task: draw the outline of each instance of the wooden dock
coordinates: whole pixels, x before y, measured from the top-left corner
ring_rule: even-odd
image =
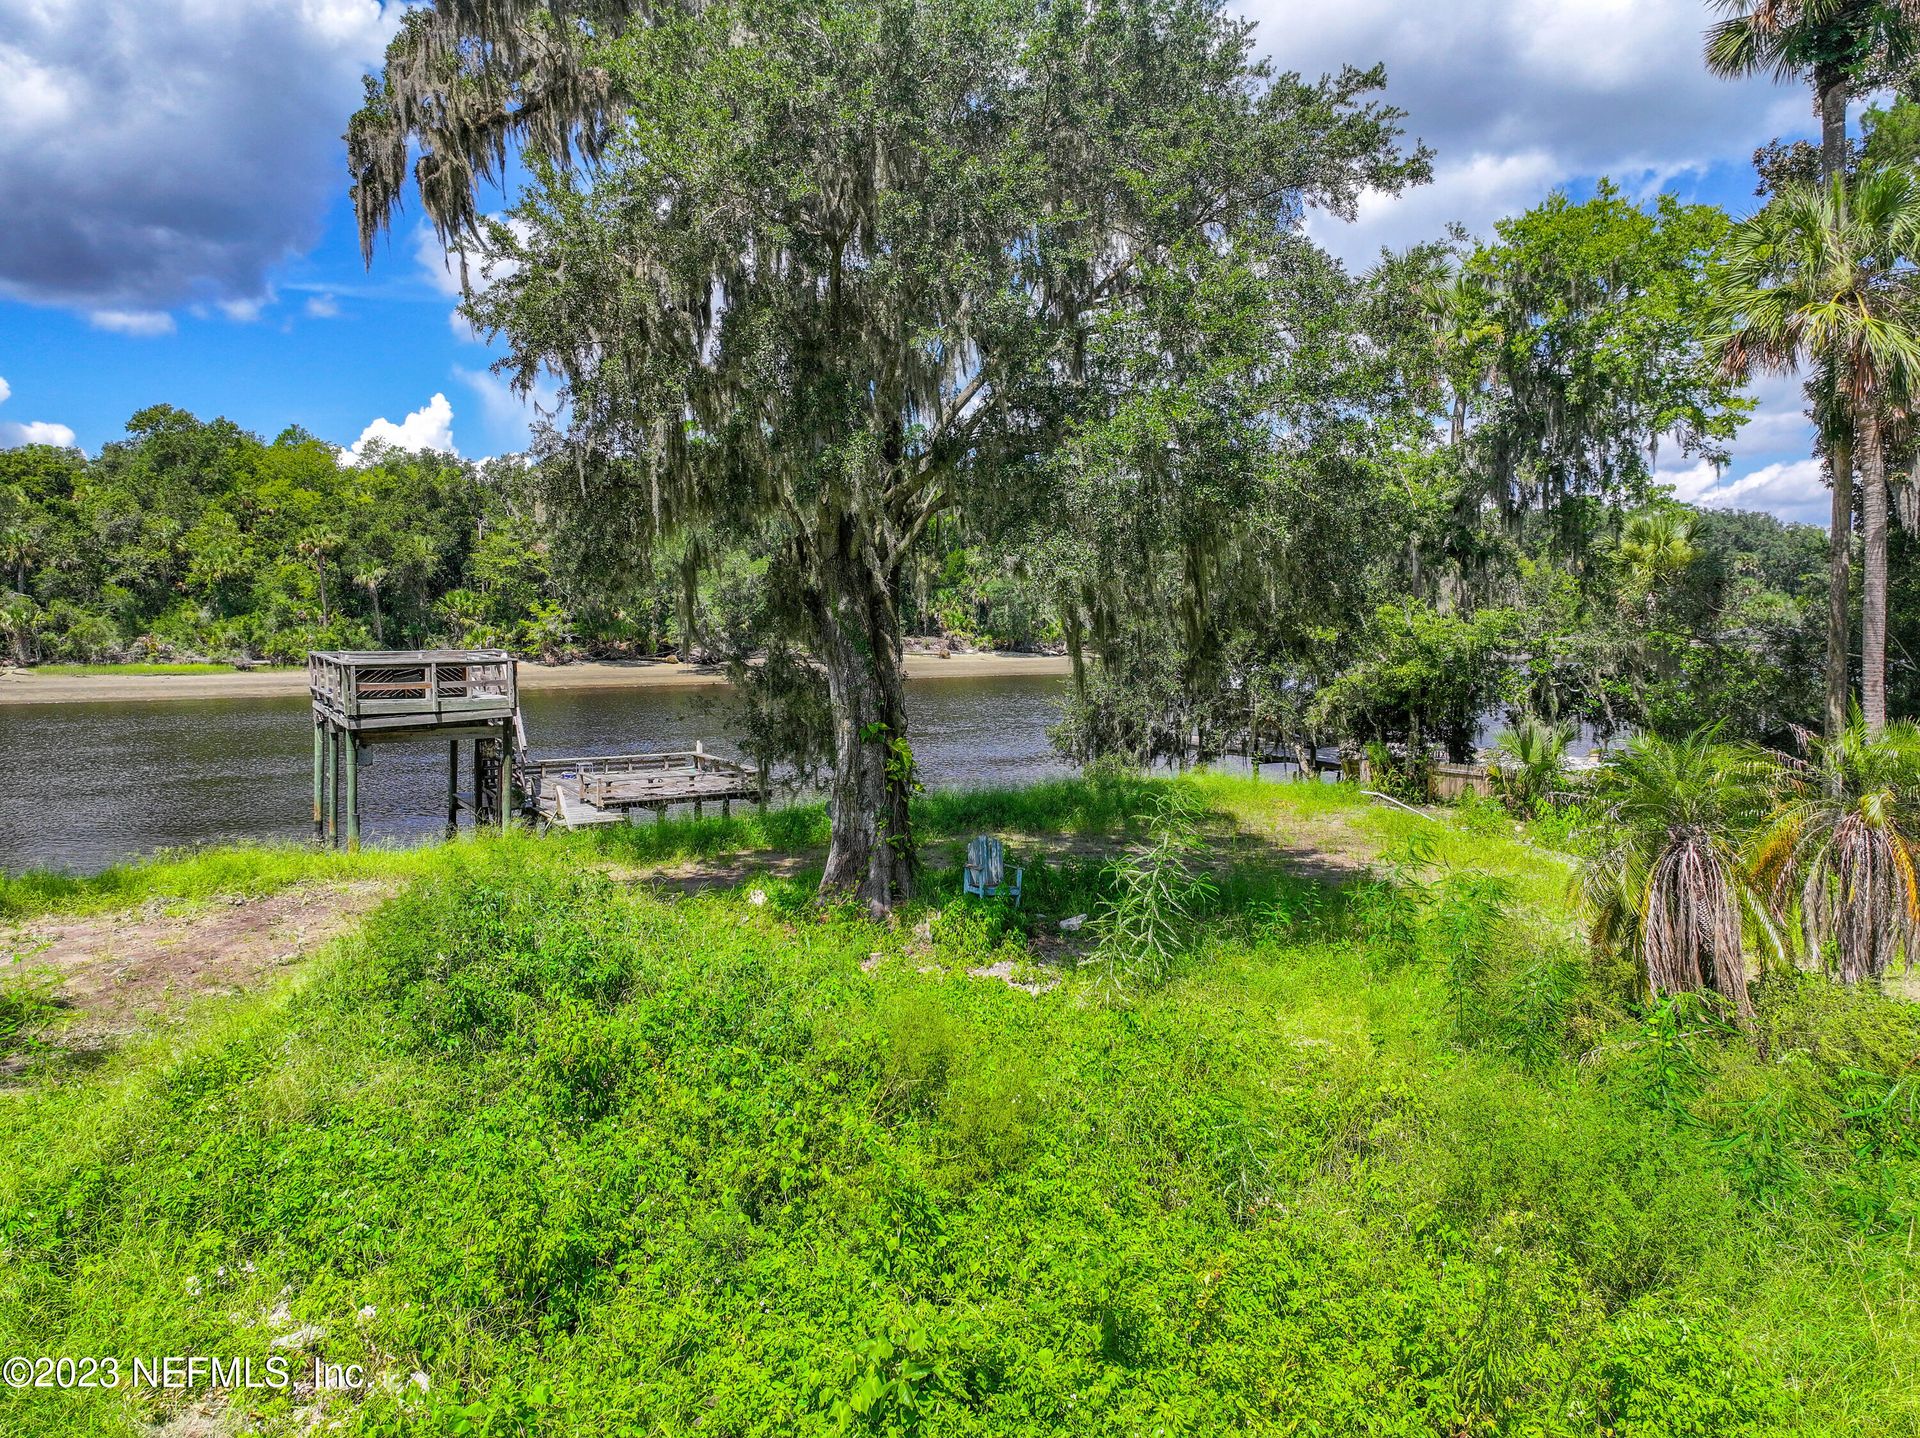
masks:
[[[719,803],[726,814],[735,799],[764,803],[764,793],[753,768],[707,753],[699,743],[694,750],[613,756],[592,756],[527,761],[522,773],[538,814],[546,822],[571,829],[626,821],[640,811],[651,810],[660,818],[675,804],[692,804],[697,816],[707,803]]]
[[[515,815],[571,828],[618,822],[648,808],[661,815],[674,804],[692,804],[697,815],[708,802],[718,802],[726,812],[735,798],[766,802],[756,771],[706,752],[703,743],[690,752],[650,753],[543,760],[530,759],[518,705],[517,660],[500,650],[314,652],[308,662],[314,729],[313,820],[316,840],[358,846],[360,750],[366,744],[432,738],[448,743],[447,830],[454,833],[464,808],[480,823],[505,828]],[[461,740],[471,740],[472,793],[461,793]]]

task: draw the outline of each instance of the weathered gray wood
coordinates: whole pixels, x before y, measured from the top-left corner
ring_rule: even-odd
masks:
[[[316,715],[313,724],[313,780],[312,811],[313,836],[316,844],[323,842],[323,824],[324,736],[323,721]]]
[[[325,738],[325,831],[323,843],[330,848],[338,841],[337,814],[338,760],[337,733],[332,723],[323,723]]]
[[[511,823],[513,786],[513,761],[512,746],[504,723],[501,737],[498,741],[500,761],[499,766],[499,824],[504,833]]]
[[[341,736],[346,750],[346,847],[351,852],[358,851],[360,838],[359,822],[358,757],[358,743],[351,734]]]

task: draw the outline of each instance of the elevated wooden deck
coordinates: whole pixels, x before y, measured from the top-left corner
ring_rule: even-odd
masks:
[[[380,733],[465,728],[512,722],[517,712],[517,664],[509,654],[501,650],[433,651],[313,652],[309,658],[309,684],[316,712],[342,730],[365,737],[378,737]]]
[[[550,823],[572,828],[622,822],[636,810],[651,809],[661,814],[673,804],[718,802],[727,808],[735,799],[765,802],[755,771],[745,765],[710,754],[698,745],[695,750],[618,756],[590,756],[524,761],[524,783],[540,815]]]

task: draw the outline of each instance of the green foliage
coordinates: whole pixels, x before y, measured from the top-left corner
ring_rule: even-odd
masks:
[[[1437,612],[1422,604],[1383,604],[1374,612],[1356,664],[1320,691],[1315,708],[1316,723],[1340,732],[1405,743],[1410,754],[1424,755],[1428,743],[1439,743],[1456,761],[1471,758],[1471,739],[1477,719],[1501,691],[1503,678],[1498,658],[1510,620],[1503,612],[1488,610],[1470,618]]]
[[[1093,960],[1102,967],[1110,995],[1118,998],[1137,988],[1158,986],[1167,980],[1188,947],[1199,919],[1218,892],[1204,865],[1209,854],[1198,827],[1198,805],[1192,791],[1175,786],[1164,791],[1148,820],[1148,835],[1108,868],[1112,889],[1094,920],[1098,941]]]
[[[1494,764],[1490,767],[1491,780],[1501,800],[1515,813],[1524,817],[1537,816],[1551,797],[1565,789],[1565,754],[1573,733],[1569,727],[1524,715],[1496,739]]]
[[[604,836],[493,840],[423,851],[413,884],[297,983],[224,1005],[92,1072],[38,1080],[0,1105],[0,1349],[157,1352],[174,1342],[263,1362],[274,1334],[311,1323],[327,1361],[368,1363],[375,1385],[354,1401],[236,1392],[233,1421],[266,1430],[337,1420],[346,1434],[713,1432],[990,1434],[1147,1432],[1777,1434],[1893,1437],[1920,1420],[1905,1373],[1920,1352],[1905,1245],[1920,1195],[1910,1058],[1920,1040],[1913,1008],[1809,975],[1770,975],[1754,992],[1765,1047],[1681,1000],[1594,1030],[1590,996],[1575,995],[1554,1046],[1510,1049],[1500,1017],[1545,1034],[1556,1024],[1528,977],[1560,876],[1513,841],[1359,808],[1353,791],[1203,777],[1179,783],[1189,823],[1238,821],[1242,838],[1329,813],[1425,842],[1395,856],[1399,881],[1428,887],[1411,956],[1383,963],[1350,900],[1246,867],[1259,849],[1217,849],[1219,893],[1177,970],[1118,1009],[1091,1002],[1100,979],[1070,963],[1041,995],[961,976],[980,957],[1021,947],[1030,916],[936,894],[894,925],[810,902],[804,882],[764,879],[765,905],[734,889],[683,896],[584,872]],[[95,1393],[25,1391],[0,1396],[10,1436],[123,1438],[179,1411]],[[1048,803],[1114,835],[1151,807],[1059,785]],[[1099,871],[1045,865],[1035,888],[1077,900]],[[1018,815],[1017,795],[956,799],[955,816]]]
[[[1709,726],[1676,741],[1639,737],[1610,759],[1597,778],[1594,795],[1610,816],[1606,847],[1587,856],[1582,868],[1581,889],[1595,944],[1603,950],[1634,956],[1643,967],[1649,992],[1656,997],[1712,991],[1743,1019],[1750,1014],[1746,972],[1748,939],[1779,947],[1764,910],[1754,903],[1747,851],[1767,812],[1766,767],[1749,752],[1720,743],[1718,726]]]

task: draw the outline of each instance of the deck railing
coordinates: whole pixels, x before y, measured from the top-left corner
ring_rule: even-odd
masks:
[[[310,689],[315,703],[349,724],[360,719],[391,719],[417,716],[427,722],[511,716],[517,705],[516,664],[503,650],[315,652],[309,656]]]

